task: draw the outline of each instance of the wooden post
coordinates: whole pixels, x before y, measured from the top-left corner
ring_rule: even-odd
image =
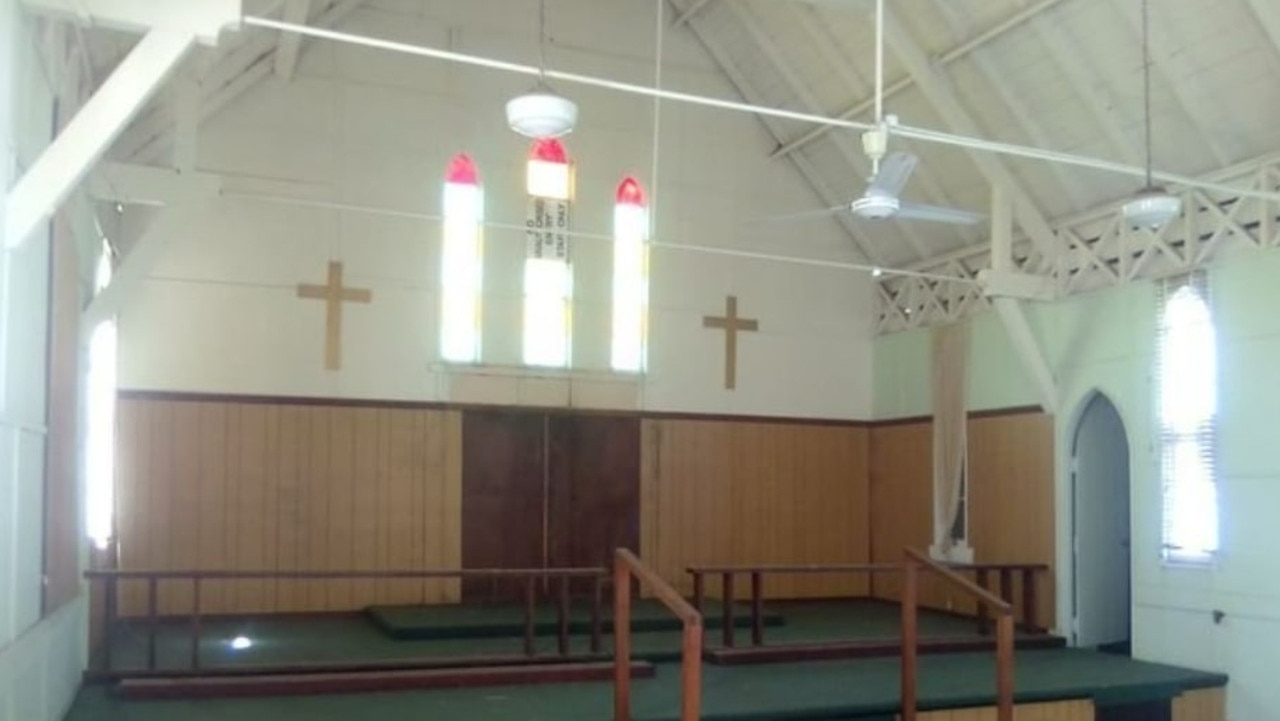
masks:
[[[536,600],[536,578],[530,575],[525,578],[524,629],[524,651],[526,655],[531,657],[536,655],[535,624]]]
[[[722,637],[723,645],[727,648],[734,648],[734,614],[733,610],[734,600],[734,574],[726,571],[722,576]]]
[[[615,560],[614,579],[614,656],[615,660],[614,687],[614,721],[630,721],[630,622],[631,618],[630,601],[630,573],[622,560]]]
[[[752,642],[754,646],[760,646],[764,644],[763,637],[762,590],[762,573],[754,570],[751,575],[752,611]]]
[[[108,576],[105,583],[106,595],[104,600],[103,663],[104,670],[110,671],[112,664],[112,649],[114,624],[116,619],[117,590],[117,579],[113,576]]]
[[[200,608],[201,598],[201,579],[197,576],[193,576],[193,598],[192,613],[190,621],[191,635],[191,666],[193,670],[198,669],[200,665],[199,643],[201,628]]]
[[[901,690],[901,721],[916,721],[917,641],[917,631],[918,575],[916,562],[908,560],[903,568],[902,609]]]
[[[593,578],[590,652],[593,654],[600,654],[602,646],[602,606],[603,576],[597,575]]]
[[[558,625],[558,651],[561,656],[568,656],[569,650],[569,575],[562,575],[559,580],[559,592],[557,617]]]
[[[990,613],[986,604],[980,602],[977,604],[978,622],[978,626],[977,630],[979,635],[987,635],[990,631]],[[976,571],[976,579],[977,585],[986,590],[989,583],[989,576],[988,569],[981,568]]]
[[[1025,628],[1029,633],[1039,633],[1039,627],[1037,621],[1037,607],[1036,576],[1034,567],[1023,568],[1022,574],[1023,608],[1023,616]]]
[[[1014,641],[1014,613],[1010,611],[1000,615],[997,621],[997,669],[997,721],[1013,721]]]
[[[147,670],[156,670],[156,656],[157,592],[157,580],[154,576],[148,579],[148,605],[147,628],[148,639],[147,646]]]
[[[702,628],[700,621],[695,623],[686,622],[683,631],[682,658],[682,672],[681,721],[698,721],[700,717]]]
[[[700,615],[704,612],[705,593],[703,572],[696,570],[692,571],[693,577],[693,605]]]

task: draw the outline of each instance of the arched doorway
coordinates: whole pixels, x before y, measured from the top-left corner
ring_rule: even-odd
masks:
[[[1071,465],[1073,556],[1072,567],[1074,593],[1072,633],[1074,645],[1128,653],[1131,634],[1130,581],[1130,477],[1128,441],[1123,422],[1113,403],[1103,394],[1095,393],[1086,400],[1073,435]]]

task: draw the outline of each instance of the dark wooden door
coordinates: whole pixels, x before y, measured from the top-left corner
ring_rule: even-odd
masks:
[[[544,440],[545,414],[514,411],[466,411],[463,420],[462,535],[462,563],[464,568],[537,568],[544,566],[545,465]],[[521,585],[515,581],[495,582],[485,579],[465,579],[462,585],[463,600],[469,602],[497,600],[509,601],[521,597]]]
[[[549,421],[548,508],[548,566],[559,567],[600,565],[609,569],[614,548],[626,547],[639,552],[639,505],[640,425],[637,417],[601,415],[566,415],[553,415]],[[585,584],[576,584],[580,593]]]

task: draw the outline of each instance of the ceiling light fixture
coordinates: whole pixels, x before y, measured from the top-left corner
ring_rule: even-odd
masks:
[[[1142,30],[1144,97],[1144,122],[1146,150],[1146,186],[1125,203],[1122,210],[1124,218],[1131,226],[1155,230],[1167,224],[1180,214],[1182,205],[1180,198],[1168,192],[1164,187],[1154,185],[1152,177],[1152,146],[1150,92],[1149,19],[1149,0],[1142,0]]]
[[[540,0],[539,13],[539,80],[531,90],[509,101],[505,107],[508,123],[512,130],[522,135],[537,139],[558,137],[571,133],[577,123],[578,107],[574,102],[554,92],[545,82],[545,46],[546,0]]]

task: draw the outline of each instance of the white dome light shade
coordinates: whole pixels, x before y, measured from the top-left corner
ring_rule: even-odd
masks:
[[[568,134],[574,129],[578,116],[578,106],[571,101],[548,90],[540,88],[510,100],[507,104],[506,111],[508,122],[512,130],[522,135],[534,138],[554,138]]]
[[[1158,187],[1147,187],[1123,205],[1123,216],[1131,226],[1155,229],[1162,227],[1179,215],[1181,211],[1181,199]]]

